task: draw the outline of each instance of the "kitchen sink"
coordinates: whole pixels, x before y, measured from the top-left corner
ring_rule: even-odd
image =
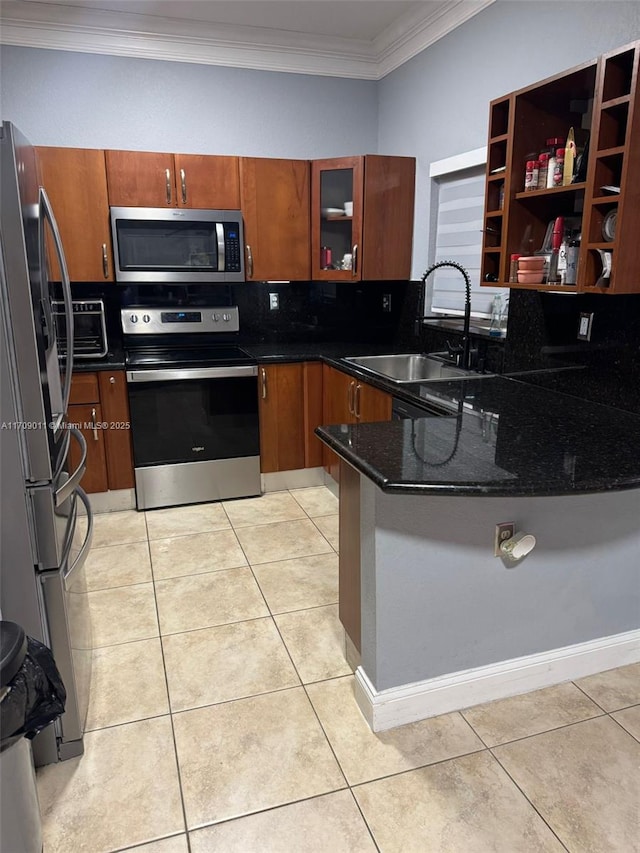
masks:
[[[468,371],[451,365],[438,358],[423,354],[396,354],[390,355],[347,357],[345,360],[361,368],[383,376],[393,382],[399,383],[406,383],[439,380],[447,380],[479,375],[472,371]]]

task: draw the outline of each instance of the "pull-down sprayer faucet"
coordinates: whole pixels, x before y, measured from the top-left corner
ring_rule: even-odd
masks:
[[[451,260],[444,260],[433,264],[424,272],[421,278],[422,288],[422,293],[420,297],[420,309],[424,314],[424,307],[425,283],[428,276],[437,269],[448,267],[456,269],[463,275],[465,283],[465,307],[463,331],[462,352],[458,365],[465,370],[470,370],[470,324],[471,302],[471,284],[469,275],[466,269],[460,264]]]

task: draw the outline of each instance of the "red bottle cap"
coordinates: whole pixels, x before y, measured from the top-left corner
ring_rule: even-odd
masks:
[[[541,152],[539,156],[539,164],[543,164],[547,162],[548,162],[550,155],[546,152]]]
[[[556,152],[556,156],[562,157],[565,153],[565,148],[558,148]]]
[[[546,139],[546,146],[557,146],[565,144],[565,139],[560,137],[555,137]]]
[[[517,260],[522,256],[519,254],[511,254],[510,259],[512,261]]]
[[[537,161],[529,160],[526,164],[526,169],[529,171],[534,169],[534,163]]]

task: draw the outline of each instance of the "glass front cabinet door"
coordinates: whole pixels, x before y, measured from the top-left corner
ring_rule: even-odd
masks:
[[[364,157],[349,157],[329,160],[313,161],[312,166],[312,277],[316,280],[352,280],[361,278],[361,270]]]

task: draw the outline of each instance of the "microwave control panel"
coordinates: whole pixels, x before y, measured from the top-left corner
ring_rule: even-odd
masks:
[[[240,228],[238,223],[224,223],[225,261],[225,272],[240,272],[241,268]]]

